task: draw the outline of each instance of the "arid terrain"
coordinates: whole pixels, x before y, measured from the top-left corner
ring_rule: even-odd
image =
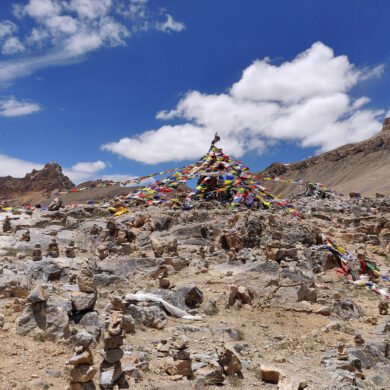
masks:
[[[49,164],[41,171],[34,172],[34,177],[50,177],[50,185],[33,185],[31,175],[19,180],[12,195],[12,179],[8,178],[5,197],[16,199],[14,206],[33,202],[50,204],[49,209],[36,207],[12,207],[11,200],[3,202],[0,223],[0,390],[53,389],[87,390],[96,389],[201,389],[205,388],[291,390],[312,389],[388,389],[390,381],[390,218],[388,133],[384,131],[364,144],[351,145],[285,168],[270,167],[267,174],[311,181],[318,172],[320,181],[341,191],[384,192],[373,196],[343,195],[333,191],[305,191],[295,184],[286,203],[274,198],[269,207],[248,207],[241,205],[231,209],[216,199],[198,201],[187,211],[171,201],[150,207],[122,196],[129,189],[109,186],[64,195],[65,203],[52,196],[74,187],[55,164]],[[364,152],[371,171],[382,161],[370,191],[355,173],[362,170],[356,165]],[[331,168],[338,182],[325,175]],[[103,201],[86,204],[90,198]],[[115,216],[116,209],[126,211]],[[325,156],[329,165],[322,166]],[[21,183],[29,188],[21,191]],[[332,168],[342,163],[340,170]]]
[[[328,199],[300,197],[292,199],[305,218],[300,222],[278,209],[252,211],[244,209],[233,212],[213,201],[187,212],[162,206],[143,209],[130,207],[128,213],[113,220],[106,208],[94,205],[63,208],[57,211],[16,212],[9,217],[13,230],[1,234],[1,270],[0,283],[2,328],[1,336],[0,389],[65,389],[70,382],[72,347],[77,342],[76,335],[84,329],[93,335],[91,366],[96,367],[94,378],[99,383],[99,368],[102,364],[107,327],[119,315],[124,334],[116,376],[123,372],[129,387],[137,389],[189,389],[223,384],[223,388],[308,389],[357,388],[386,389],[390,379],[389,342],[389,315],[378,312],[379,296],[366,288],[353,285],[335,270],[339,265],[335,256],[317,248],[321,231],[351,251],[378,265],[384,274],[389,274],[390,199],[350,199],[335,195]],[[132,293],[151,293],[186,311],[190,318],[180,318],[156,302],[138,302]],[[229,365],[223,365],[224,352],[228,354]],[[79,380],[88,381],[88,376],[77,373]],[[40,244],[42,254],[34,251],[35,244]],[[30,232],[30,241],[26,241],[26,230]]]
[[[376,192],[390,194],[390,123],[388,119],[379,133],[367,140],[355,144],[345,145],[334,150],[295,163],[287,164],[275,163],[260,173],[264,176],[271,176],[284,177],[290,179],[302,179],[306,181],[320,182],[337,191],[344,194],[354,191],[370,196],[375,196]],[[301,190],[287,184],[268,182],[267,186],[275,193],[281,192],[286,195]]]

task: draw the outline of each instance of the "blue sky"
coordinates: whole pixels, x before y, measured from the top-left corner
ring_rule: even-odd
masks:
[[[33,168],[57,160],[75,182],[91,178],[139,175],[185,164],[206,152],[215,130],[222,136],[221,146],[257,171],[274,161],[291,162],[348,143],[365,139],[379,131],[383,120],[390,107],[389,87],[390,73],[388,66],[390,51],[387,15],[390,11],[390,3],[385,0],[315,2],[311,0],[269,2],[256,0],[160,0],[2,0],[0,6],[0,175],[22,176]]]

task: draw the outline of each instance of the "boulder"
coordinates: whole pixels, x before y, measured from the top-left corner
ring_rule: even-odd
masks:
[[[95,293],[75,292],[73,292],[71,296],[72,306],[73,306],[73,310],[77,312],[82,312],[90,310],[93,310],[96,302],[97,296]]]
[[[127,314],[130,314],[136,323],[141,324],[147,327],[158,329],[163,329],[167,323],[168,319],[164,311],[157,306],[142,307],[131,304],[127,309]]]

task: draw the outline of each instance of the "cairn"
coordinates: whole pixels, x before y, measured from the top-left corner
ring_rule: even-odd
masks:
[[[103,244],[100,244],[96,249],[96,253],[100,260],[104,260],[108,255],[109,254],[107,246]]]
[[[34,261],[38,261],[42,260],[42,252],[41,245],[39,244],[35,244],[32,254],[32,260]]]
[[[188,348],[188,339],[184,336],[179,336],[173,341],[172,346],[170,353],[171,357],[167,359],[165,369],[168,375],[179,375],[191,378],[193,374],[192,369],[192,361],[190,356],[190,352]]]
[[[99,383],[100,389],[113,389],[115,385],[119,388],[126,388],[126,379],[122,370],[121,361],[124,354],[122,349],[120,348],[123,344],[124,338],[124,331],[122,328],[122,313],[114,310],[111,314],[111,320],[107,329],[104,333],[104,339],[103,337],[104,344],[102,352],[103,361],[100,366],[100,378]]]
[[[95,390],[96,388],[93,380],[98,370],[94,366],[93,356],[91,352],[90,347],[94,340],[93,336],[89,333],[85,331],[81,331],[75,335],[74,355],[69,359],[69,364],[73,366],[72,370],[70,372],[70,383],[69,390]]]
[[[75,242],[73,240],[69,242],[65,249],[65,253],[66,257],[71,258],[75,258],[76,256],[75,249],[76,251]]]
[[[273,230],[272,233],[272,238],[267,242],[266,247],[266,256],[267,260],[279,261],[281,259],[283,252],[281,249],[282,245],[281,244],[281,232],[278,230]]]
[[[92,311],[96,303],[97,297],[97,290],[94,281],[93,273],[91,271],[86,265],[81,270],[77,277],[77,282],[79,290],[72,293],[71,298],[73,310],[76,312],[83,312]]]
[[[4,233],[9,232],[13,231],[12,230],[12,227],[9,216],[7,215],[4,220],[3,223],[3,231]]]
[[[21,241],[30,242],[31,238],[30,236],[30,232],[28,229],[22,234]]]
[[[52,239],[48,246],[48,256],[50,256],[53,258],[55,258],[59,257],[59,250],[57,242],[55,239]]]

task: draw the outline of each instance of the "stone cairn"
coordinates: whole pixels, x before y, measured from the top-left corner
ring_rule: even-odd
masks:
[[[72,305],[74,312],[80,312],[84,313],[93,310],[97,299],[97,290],[96,286],[94,282],[94,277],[92,272],[87,266],[83,266],[83,267],[77,276],[77,282],[79,290],[72,293],[71,297]]]
[[[12,231],[12,227],[9,216],[6,216],[3,222],[3,231],[4,233],[9,232],[10,232]]]
[[[59,257],[59,250],[57,242],[55,239],[52,239],[48,246],[48,256],[55,258]]]
[[[30,232],[28,229],[22,234],[21,241],[30,242],[31,238],[30,236]]]
[[[39,244],[35,244],[34,247],[32,254],[32,257],[33,261],[38,261],[42,260],[42,252],[41,245]]]
[[[118,311],[113,311],[111,314],[111,319],[107,329],[104,333],[103,341],[104,343],[103,349],[101,352],[103,359],[103,361],[100,366],[100,378],[99,383],[100,389],[113,389],[115,385],[118,389],[126,388],[127,384],[125,376],[122,369],[121,362],[124,353],[121,347],[123,345],[125,333],[122,327],[122,313]]]
[[[281,231],[277,230],[273,230],[272,233],[271,239],[267,242],[266,247],[266,256],[267,260],[279,261],[282,257],[281,242]]]
[[[74,353],[69,362],[73,367],[70,373],[70,383],[69,390],[95,390],[96,388],[93,380],[97,372],[96,368],[93,364],[93,356],[90,349],[91,344],[94,342],[94,337],[89,333],[85,331],[78,332],[75,337]]]
[[[73,240],[69,242],[65,249],[65,253],[66,257],[71,258],[75,258],[76,256],[75,250],[76,251],[75,243]]]

